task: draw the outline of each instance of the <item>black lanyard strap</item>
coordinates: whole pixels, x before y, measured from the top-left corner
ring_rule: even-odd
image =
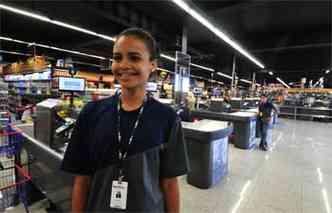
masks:
[[[145,95],[143,103],[139,111],[139,113],[135,122],[129,138],[128,145],[128,149],[124,150],[118,149],[118,157],[121,164],[122,164],[123,161],[127,156],[130,145],[132,144],[135,132],[140,122],[145,106],[146,103],[148,99],[147,95],[146,97]],[[121,95],[119,95],[118,98],[118,104],[117,108],[118,118],[117,132],[118,138],[118,142],[121,148],[122,143],[121,126],[120,128],[121,122]]]

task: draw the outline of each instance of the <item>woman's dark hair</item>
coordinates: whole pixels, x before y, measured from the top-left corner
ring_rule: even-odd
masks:
[[[159,50],[157,46],[157,44],[153,36],[148,32],[140,28],[128,28],[120,33],[116,38],[116,42],[115,40],[116,43],[118,39],[123,36],[132,36],[137,38],[143,41],[150,53],[150,60],[154,60],[159,58]]]

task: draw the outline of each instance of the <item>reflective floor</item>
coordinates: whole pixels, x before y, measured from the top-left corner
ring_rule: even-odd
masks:
[[[181,212],[188,213],[270,213],[332,213],[331,204],[332,206],[332,123],[325,123],[305,121],[297,121],[285,119],[280,119],[278,126],[273,129],[271,151],[265,152],[256,149],[248,151],[235,148],[231,145],[230,150],[230,171],[227,177],[221,182],[211,189],[205,190],[199,189],[187,184],[185,177],[180,177],[181,203]],[[30,206],[30,212],[44,213],[47,203],[43,201]],[[8,211],[12,213],[19,213],[24,211],[21,205]]]
[[[180,180],[181,192],[182,212],[195,213],[195,212],[238,213],[331,213],[332,197],[332,123],[326,123],[306,121],[299,121],[284,119],[280,119],[279,124],[273,131],[271,149],[268,153],[255,149],[250,151],[234,148],[231,144],[230,153],[230,171],[228,177],[211,189],[203,190],[194,187],[187,184],[184,176]]]

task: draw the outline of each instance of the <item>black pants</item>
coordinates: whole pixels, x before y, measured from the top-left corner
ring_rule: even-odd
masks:
[[[263,121],[260,119],[258,123],[260,132],[261,134],[261,139],[260,146],[265,145],[267,145],[267,133],[269,125],[269,122]]]

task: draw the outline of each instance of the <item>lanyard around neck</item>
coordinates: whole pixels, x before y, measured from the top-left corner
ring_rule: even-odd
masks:
[[[132,144],[135,132],[140,122],[140,120],[144,110],[146,102],[147,102],[148,98],[149,97],[145,96],[143,102],[143,103],[139,111],[139,113],[134,124],[134,126],[131,132],[128,143],[128,147]],[[118,98],[117,111],[118,115],[118,119],[117,124],[118,122],[117,129],[118,142],[120,146],[122,145],[121,140],[122,140],[121,129],[120,124],[121,126],[121,95],[119,95]],[[128,153],[128,148],[126,151],[119,149],[118,152],[118,156],[120,161],[122,161],[126,158]]]

